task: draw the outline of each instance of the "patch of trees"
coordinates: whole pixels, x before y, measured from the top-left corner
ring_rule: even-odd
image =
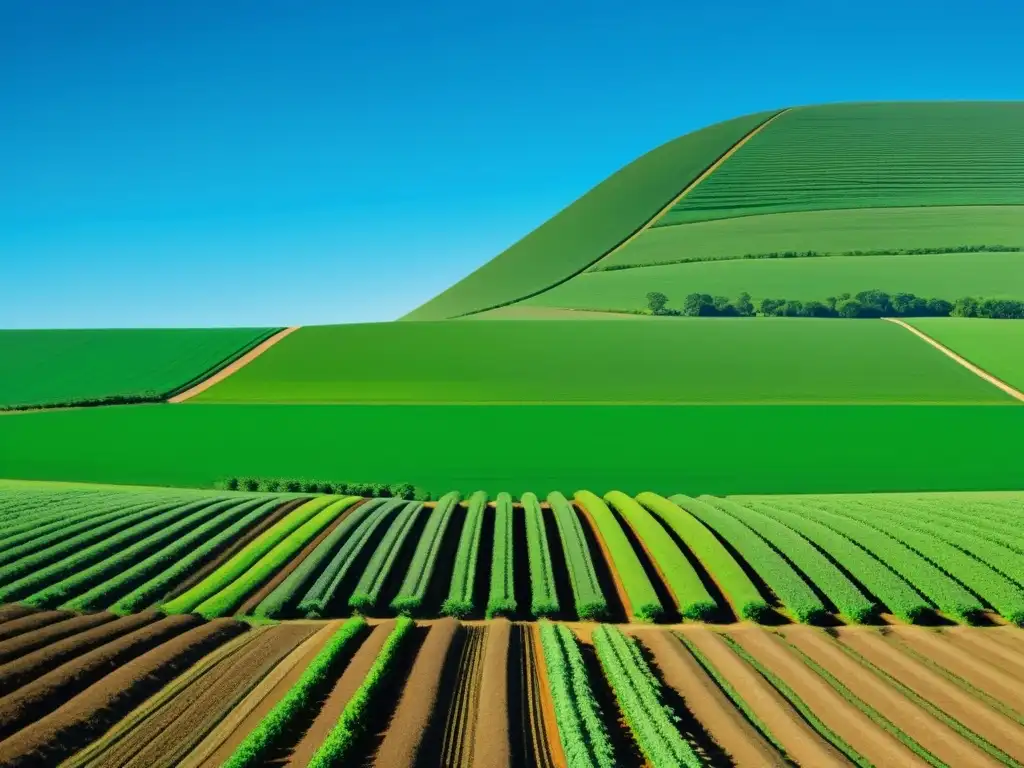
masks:
[[[1019,300],[964,297],[951,302],[944,299],[919,297],[911,293],[889,293],[875,289],[860,292],[854,295],[848,293],[827,297],[823,301],[765,298],[755,306],[749,293],[741,293],[736,299],[693,292],[684,298],[681,309],[668,308],[669,298],[662,292],[647,293],[647,307],[651,315],[676,316],[745,317],[751,316],[861,318],[900,317],[957,317],[999,319],[1024,319],[1024,302]]]
[[[226,490],[274,493],[282,492],[295,493],[314,493],[348,495],[379,498],[400,498],[412,500],[430,500],[430,495],[426,490],[409,483],[365,483],[346,481],[333,481],[293,478],[274,478],[251,476],[238,477],[232,476],[217,483],[216,487]]]

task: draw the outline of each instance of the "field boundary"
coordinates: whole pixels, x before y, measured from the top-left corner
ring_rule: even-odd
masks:
[[[1024,393],[979,367],[919,329],[900,319],[887,317],[882,319],[900,326],[911,332],[977,376],[1003,391],[1010,396],[1024,403]]]
[[[298,330],[302,326],[291,326],[277,332],[238,358],[188,389],[168,399],[168,403],[182,403],[194,397],[230,376],[253,361],[290,334]]]

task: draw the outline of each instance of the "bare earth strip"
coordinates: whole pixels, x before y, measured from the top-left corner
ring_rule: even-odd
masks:
[[[889,683],[861,665],[820,631],[794,626],[783,633],[787,640],[833,676],[856,696],[874,709],[939,759],[950,765],[990,766],[996,768],[1001,764],[933,716],[917,706]]]
[[[908,330],[950,358],[976,375],[1019,401],[1024,402],[1024,393],[980,368],[952,350],[913,326],[897,318],[882,318]]]
[[[188,400],[227,378],[257,358],[286,337],[299,329],[299,326],[286,328],[270,337],[228,365],[218,371],[211,376],[187,390],[169,398],[168,403],[180,403]]]
[[[488,629],[481,627],[463,628],[465,641],[457,672],[457,688],[450,706],[444,732],[444,741],[441,751],[441,764],[447,766],[473,766],[475,762],[473,753],[480,691],[480,678]]]
[[[906,686],[923,699],[1016,760],[1024,762],[1024,728],[1000,713],[990,708],[957,686],[900,651],[874,632],[848,632],[839,630],[840,640],[871,663]]]
[[[511,746],[509,728],[509,655],[512,625],[507,619],[495,619],[490,625],[487,635],[481,677],[473,753],[473,765],[477,768],[511,768]]]
[[[956,627],[942,633],[943,637],[963,653],[992,662],[1002,673],[1016,680],[1019,685],[1024,685],[1024,647],[1014,647],[1002,644],[999,639],[1005,634],[998,630],[989,631],[963,627]]]

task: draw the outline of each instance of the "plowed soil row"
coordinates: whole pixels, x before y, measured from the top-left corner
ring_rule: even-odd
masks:
[[[447,766],[472,766],[480,688],[480,679],[488,630],[482,627],[463,628],[465,639],[456,674],[457,686],[449,707],[444,733],[444,740],[441,750],[441,764]]]
[[[33,609],[17,604],[0,605],[0,625],[30,614],[34,612]]]
[[[120,718],[210,651],[246,630],[248,625],[229,619],[218,619],[177,634],[121,666],[116,667],[83,693],[68,700],[49,714],[38,719],[38,713],[27,726],[13,736],[0,743],[0,764],[13,767],[53,765],[95,739]],[[154,625],[154,634],[159,634],[159,628]]]
[[[1002,640],[1008,636],[1003,630],[979,632],[966,628],[955,628],[942,632],[941,636],[962,653],[987,660],[1003,674],[1024,685],[1024,646],[1013,644],[1005,644]],[[1019,630],[1010,630],[1022,635]]]
[[[40,611],[28,613],[19,617],[13,618],[0,624],[0,641],[6,640],[35,631],[54,623],[70,618],[74,614],[62,611]]]
[[[219,661],[142,722],[94,764],[106,768],[174,768],[277,663],[314,632],[312,628],[279,625],[254,634],[253,638]]]
[[[477,768],[511,768],[510,713],[509,681],[510,673],[509,656],[512,626],[507,619],[496,619],[488,627],[482,665],[473,751],[473,765]]]
[[[62,639],[111,621],[118,617],[109,613],[97,613],[68,618],[46,626],[41,629],[21,634],[0,642],[0,665],[5,664],[26,654],[56,642]]]

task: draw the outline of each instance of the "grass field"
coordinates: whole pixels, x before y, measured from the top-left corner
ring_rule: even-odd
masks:
[[[665,263],[682,260],[704,260],[738,258],[750,254],[796,251],[813,251],[829,253],[927,248],[936,249],[967,245],[989,245],[1024,246],[1024,206],[995,206],[973,205],[957,207],[848,209],[784,213],[700,222],[676,226],[654,226],[617,252],[595,265],[595,270],[617,265]]]
[[[0,416],[0,477],[136,484],[210,486],[225,476],[334,477],[340,473],[363,482],[410,482],[434,492],[535,492],[542,497],[552,490],[570,493],[581,487],[696,494],[799,493],[944,490],[1013,490],[1021,487],[1019,460],[1007,447],[1006,436],[1024,432],[1024,408],[980,406],[593,406],[403,406],[146,405]]]
[[[979,367],[1018,389],[1024,388],[1024,323],[972,318],[914,318],[908,322]]]
[[[452,317],[509,303],[533,294],[578,273],[631,236],[677,196],[685,187],[749,132],[772,116],[772,111],[737,118],[682,136],[647,153],[614,174],[532,232],[467,277],[406,316],[409,320],[434,320]]]
[[[952,254],[860,256],[714,261],[655,266],[634,269],[587,273],[517,306],[636,310],[647,309],[646,293],[659,290],[670,298],[669,307],[680,308],[686,295],[695,292],[724,296],[733,299],[743,292],[750,293],[755,301],[762,298],[779,298],[823,301],[826,297],[874,289],[952,300],[965,296],[1024,299],[1024,253],[964,253]]]
[[[682,199],[659,223],[670,224],[788,211],[883,207],[1024,204],[1024,102],[911,103],[842,104],[796,108],[784,114],[746,144],[691,193]]]
[[[3,365],[0,380],[0,408],[69,404],[114,399],[157,399],[182,389],[227,363],[270,335],[275,329],[224,328],[220,329],[148,329],[0,331],[0,359]]]
[[[573,323],[560,322],[414,323],[306,327],[299,330],[234,375],[201,394],[191,402],[370,403],[788,403],[999,403],[1007,397],[899,327],[882,322],[771,318],[717,320],[702,318],[664,322],[626,323],[614,320]]]

